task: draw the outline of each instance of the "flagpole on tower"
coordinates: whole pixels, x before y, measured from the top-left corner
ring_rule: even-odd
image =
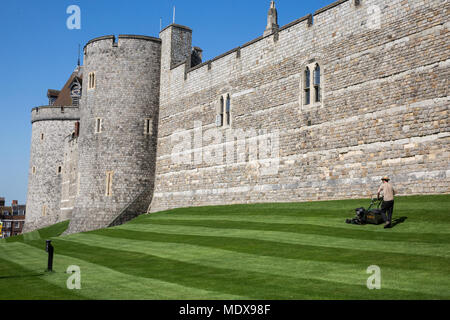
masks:
[[[176,8],[174,4],[173,11],[173,24],[175,24],[175,18]]]

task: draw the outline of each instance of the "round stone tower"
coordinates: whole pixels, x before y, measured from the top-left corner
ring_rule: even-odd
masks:
[[[117,42],[115,36],[105,36],[88,41],[84,49],[84,81],[80,111],[80,135],[78,139],[79,157],[78,163],[79,177],[79,188],[69,228],[67,233],[80,232],[102,228],[121,223],[147,211],[153,192],[155,159],[156,155],[156,129],[158,118],[161,45],[161,40],[153,37],[129,35],[120,35]]]
[[[64,148],[65,138],[73,132],[75,123],[79,118],[79,109],[76,107],[45,106],[32,109],[31,116],[32,130],[29,173],[26,211],[26,221],[24,227],[24,232],[28,232],[40,228],[59,222],[62,218],[60,214],[62,171],[64,159]]]

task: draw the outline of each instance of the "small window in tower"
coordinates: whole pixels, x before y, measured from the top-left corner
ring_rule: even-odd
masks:
[[[94,89],[95,87],[95,72],[90,72],[88,76],[88,89]]]
[[[45,204],[42,208],[42,216],[46,216],[47,214],[47,208]]]
[[[304,101],[305,105],[309,105],[310,103],[310,69],[307,67],[305,71],[305,80],[304,87],[305,95],[305,99]]]
[[[80,179],[81,175],[82,174],[78,173],[77,180],[76,185],[77,183],[77,190],[76,195],[78,196],[80,193]]]
[[[36,174],[36,168],[34,165],[32,168],[32,173],[33,175]]]
[[[224,124],[224,100],[222,96],[220,99],[219,113],[219,117],[218,122],[219,126],[223,126]]]
[[[321,101],[320,90],[320,67],[317,63],[316,66],[314,70],[314,84],[315,98],[315,102],[319,102]]]
[[[62,173],[62,166],[58,166],[57,173],[60,174]]]
[[[44,141],[44,133],[41,133],[41,138],[40,136],[42,142],[43,139]]]
[[[107,173],[106,171],[106,190],[105,195],[107,196],[111,196],[112,194],[112,185],[113,173],[112,171],[108,171]]]
[[[229,94],[228,93],[226,100],[226,122],[228,126],[231,124],[231,99]]]
[[[152,133],[152,119],[150,118],[146,118],[144,121],[144,134],[149,135],[153,134]]]
[[[102,132],[102,128],[103,120],[102,118],[96,118],[95,127],[95,133],[100,133]]]

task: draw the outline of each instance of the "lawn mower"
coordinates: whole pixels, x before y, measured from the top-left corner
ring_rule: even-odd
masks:
[[[372,198],[370,205],[367,210],[363,207],[355,209],[356,213],[356,217],[350,219],[346,219],[346,223],[351,224],[356,224],[360,225],[369,224],[373,224],[378,225],[384,222],[380,207],[383,201],[383,197],[379,198]]]

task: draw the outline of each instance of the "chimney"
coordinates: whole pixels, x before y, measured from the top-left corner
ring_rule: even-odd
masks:
[[[202,63],[202,54],[203,50],[201,48],[197,47],[193,47],[192,53],[191,56],[191,67],[193,67]]]
[[[53,105],[56,100],[58,97],[60,93],[60,91],[58,90],[48,89],[47,94],[48,100],[49,98],[49,105]]]
[[[12,200],[12,205],[18,205],[18,200]]]

